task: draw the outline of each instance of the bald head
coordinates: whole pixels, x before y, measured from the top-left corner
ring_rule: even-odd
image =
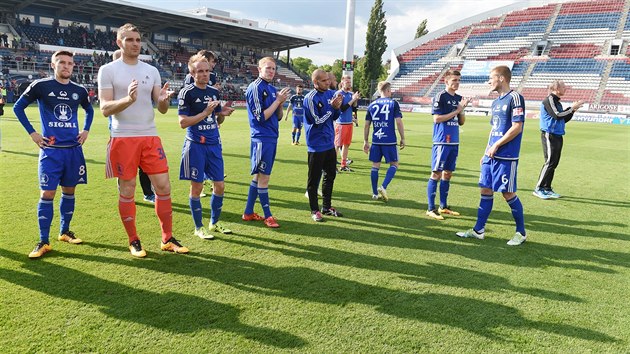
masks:
[[[319,91],[325,91],[329,89],[330,85],[330,80],[329,76],[327,72],[321,69],[317,69],[312,73],[311,78],[312,80],[315,88]]]

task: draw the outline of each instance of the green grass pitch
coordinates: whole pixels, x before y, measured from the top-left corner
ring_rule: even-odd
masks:
[[[388,191],[391,200],[388,204],[371,200],[370,164],[362,150],[362,127],[356,128],[350,154],[355,172],[337,175],[332,204],[346,215],[314,224],[304,195],[307,170],[305,146],[290,145],[290,121],[283,121],[270,188],[271,209],[282,227],[274,231],[258,223],[240,222],[249,183],[249,129],[245,111],[239,109],[221,128],[227,179],[222,221],[235,232],[208,242],[192,236],[193,225],[188,206],[188,182],[178,180],[179,159],[184,133],[178,126],[175,108],[157,117],[158,128],[170,162],[175,234],[192,252],[188,255],[165,254],[159,250],[159,225],[151,205],[144,203],[137,187],[138,231],[149,257],[134,260],[128,252],[126,235],[118,216],[116,180],[104,180],[105,150],[108,138],[107,121],[98,111],[85,150],[90,184],[77,187],[77,206],[71,228],[86,242],[82,245],[63,244],[52,238],[53,251],[37,261],[26,258],[38,239],[36,206],[39,194],[37,176],[37,149],[7,106],[1,121],[0,191],[0,353],[51,352],[91,352],[128,353],[279,352],[342,353],[395,352],[627,352],[630,345],[630,197],[630,132],[629,127],[570,122],[553,188],[564,198],[544,201],[531,195],[543,161],[537,120],[526,121],[518,177],[519,196],[524,204],[528,242],[518,248],[505,245],[515,229],[508,205],[497,193],[484,240],[458,239],[454,233],[474,225],[479,196],[477,184],[480,157],[486,143],[489,126],[487,117],[469,117],[463,128],[458,165],[452,181],[449,202],[463,216],[439,222],[424,217],[432,131],[429,115],[404,113],[407,147],[400,152],[401,166]],[[36,106],[26,111],[39,128]],[[209,198],[203,198],[205,224],[209,217]],[[59,215],[56,205],[52,236],[58,231]]]

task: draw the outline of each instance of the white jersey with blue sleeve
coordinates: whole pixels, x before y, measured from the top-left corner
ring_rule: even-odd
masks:
[[[397,143],[395,118],[403,118],[398,102],[390,98],[382,97],[372,102],[368,107],[366,115],[366,121],[371,122],[374,130],[372,136],[372,144],[381,145],[396,145]]]

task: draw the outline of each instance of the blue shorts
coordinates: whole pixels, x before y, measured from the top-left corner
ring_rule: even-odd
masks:
[[[381,162],[382,158],[385,157],[385,163],[397,162],[399,159],[397,145],[382,145],[372,144],[370,148],[369,157],[370,162]]]
[[[204,179],[204,173],[206,178],[220,183],[224,179],[224,166],[222,154],[222,146],[219,144],[210,145],[197,143],[187,140],[185,140],[182,153],[180,168],[180,180],[189,180],[201,183]]]
[[[496,192],[517,192],[517,174],[518,160],[509,160],[491,159],[484,155],[481,167],[479,182],[479,187],[484,188],[489,188]]]
[[[432,148],[431,171],[455,171],[455,168],[458,155],[458,145],[452,145],[434,144]]]
[[[87,184],[87,172],[84,155],[81,146],[77,146],[70,148],[46,148],[40,150],[39,163],[39,181],[41,190],[56,190],[58,185],[65,187],[74,187],[78,184]]]
[[[299,116],[293,115],[293,128],[296,129],[302,129],[303,125],[303,116]]]
[[[260,173],[267,175],[271,174],[273,166],[275,159],[277,147],[277,143],[264,142],[256,142],[252,141],[251,144],[250,154],[251,162],[251,173],[252,175]]]

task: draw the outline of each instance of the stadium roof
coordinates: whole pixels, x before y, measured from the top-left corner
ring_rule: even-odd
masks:
[[[117,23],[121,25],[128,22],[135,24],[144,32],[175,33],[185,37],[193,33],[200,33],[206,39],[222,43],[232,43],[246,46],[270,49],[274,51],[281,51],[321,43],[320,39],[308,38],[261,28],[226,22],[181,12],[171,12],[167,10],[154,7],[142,6],[125,1],[117,0],[3,0],[3,8],[12,10],[17,13],[36,13],[51,17],[70,20],[77,19],[98,24],[108,24]]]

